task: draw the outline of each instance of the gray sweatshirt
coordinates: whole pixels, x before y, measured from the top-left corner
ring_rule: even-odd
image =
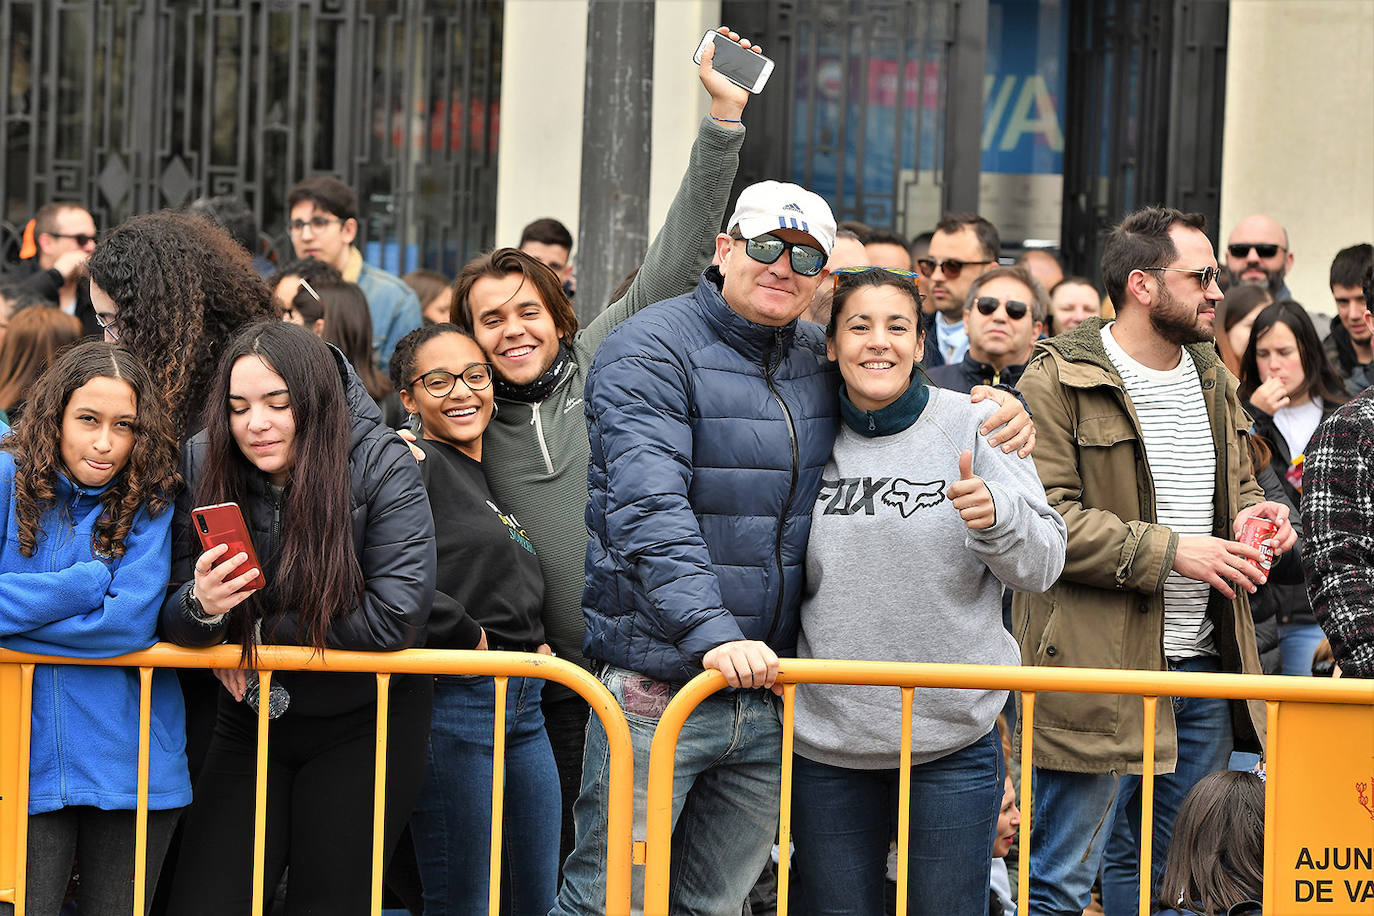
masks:
[[[1032,460],[1005,454],[978,435],[977,428],[996,408],[989,401],[971,406],[964,396],[932,388],[929,403],[911,427],[891,435],[868,439],[843,426],[829,460],[814,511],[806,562],[807,584],[802,606],[798,656],[814,658],[1019,665],[1019,644],[1002,626],[1002,587],[1042,593],[1054,583],[1063,569],[1067,537],[1065,523],[1047,502]],[[796,692],[795,752],[823,764],[860,769],[896,768],[900,761],[901,695],[896,687],[801,685]],[[1005,702],[1006,691],[921,688],[914,693],[912,764],[922,764],[964,747],[988,733]],[[943,493],[959,478],[958,459],[966,448],[973,452],[973,473],[985,481],[994,500],[997,518],[991,528],[971,532]]]

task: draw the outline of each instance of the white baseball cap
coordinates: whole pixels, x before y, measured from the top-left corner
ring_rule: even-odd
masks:
[[[836,232],[836,223],[831,210],[825,200],[815,193],[794,184],[769,180],[756,183],[744,189],[739,196],[728,228],[737,228],[746,239],[783,229],[793,229],[810,235],[827,256],[831,253]]]

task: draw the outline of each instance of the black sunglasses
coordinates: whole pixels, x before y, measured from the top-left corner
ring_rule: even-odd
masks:
[[[83,233],[70,234],[53,232],[43,233],[56,238],[65,238],[74,240],[80,248],[98,241],[97,236]]]
[[[969,261],[962,261],[955,259],[949,259],[938,262],[932,259],[919,259],[916,263],[922,273],[928,278],[932,276],[937,268],[943,271],[946,279],[953,280],[958,278],[965,266],[974,265],[985,265],[995,263],[991,260]]]
[[[1004,302],[994,297],[978,297],[974,304],[981,315],[990,316],[995,313],[1000,306],[1004,306],[1009,319],[1015,321],[1025,317],[1031,308],[1025,303],[1018,300],[1008,300]]]
[[[1239,258],[1246,258],[1249,252],[1252,248],[1261,259],[1266,259],[1274,256],[1284,247],[1276,244],[1257,244],[1240,243],[1227,245],[1227,250],[1232,257]]]
[[[745,240],[745,252],[751,259],[764,264],[774,264],[785,251],[789,252],[791,269],[798,274],[805,276],[815,276],[820,273],[829,257],[821,249],[802,243],[788,242],[769,233]]]
[[[1197,276],[1201,287],[1205,290],[1220,278],[1221,268],[1214,266],[1208,266],[1200,269],[1193,269],[1166,267],[1158,267],[1140,268],[1141,270],[1154,271],[1170,271],[1187,273]]]

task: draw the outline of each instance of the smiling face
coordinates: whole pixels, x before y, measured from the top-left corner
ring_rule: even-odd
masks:
[[[1309,399],[1303,391],[1306,381],[1300,350],[1296,337],[1288,325],[1278,320],[1256,340],[1256,361],[1261,383],[1266,382],[1271,378],[1277,377],[1283,382],[1285,393],[1289,396],[1291,406],[1299,406]]]
[[[909,388],[915,362],[923,350],[923,339],[916,304],[906,292],[895,286],[883,285],[858,288],[844,300],[842,313],[837,317],[834,337],[827,340],[827,354],[839,367],[850,400],[859,410],[874,411],[891,404]]]
[[[813,295],[822,280],[828,276],[828,270],[823,269],[815,276],[807,276],[794,272],[791,265],[791,250],[786,250],[771,264],[765,264],[751,258],[746,252],[746,242],[724,234],[717,236],[717,255],[724,278],[722,294],[729,307],[748,320],[761,325],[782,326],[801,315],[810,303]],[[772,234],[786,242],[820,247],[812,237],[798,230],[780,229]]]
[[[977,294],[977,299],[991,298],[999,301],[999,306],[991,315],[984,315],[977,306],[965,310],[965,326],[969,337],[970,351],[976,360],[990,364],[999,369],[1026,363],[1030,358],[1031,348],[1043,329],[1043,324],[1033,320],[1034,292],[1013,277],[998,277],[983,284]],[[1008,313],[1006,303],[1013,301],[1020,302],[1028,307],[1019,319],[1012,319]]]
[[[444,333],[425,342],[415,351],[412,378],[417,379],[399,393],[407,412],[419,414],[424,438],[450,444],[477,461],[481,460],[482,436],[494,412],[492,385],[474,390],[465,383],[464,376],[473,381],[476,368],[486,366],[487,357],[472,339],[458,333]],[[457,376],[450,392],[436,397],[425,385],[436,370]]]
[[[993,849],[993,858],[1001,858],[1008,854],[1020,828],[1021,818],[1017,805],[1015,789],[1012,779],[1008,776],[1005,781],[1003,797],[999,815]]]
[[[230,432],[248,461],[269,477],[279,487],[288,481],[294,462],[295,420],[285,380],[260,356],[242,356],[234,363],[230,375],[228,404]]]
[[[60,452],[68,477],[80,486],[93,489],[105,486],[127,465],[133,448],[138,400],[133,389],[125,380],[97,375],[71,393],[63,412]]]
[[[510,273],[500,277],[483,276],[473,283],[467,297],[467,306],[472,317],[474,335],[483,350],[489,355],[499,377],[512,384],[527,385],[537,380],[555,361],[559,347],[559,335],[554,319],[536,287],[520,273]]]

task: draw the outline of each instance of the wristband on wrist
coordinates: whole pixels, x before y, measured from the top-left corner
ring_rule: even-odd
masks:
[[[743,120],[735,119],[731,119],[723,118],[711,115],[711,119],[722,123],[741,124]]]
[[[217,616],[212,617],[205,614],[203,607],[194,593],[194,585],[190,582],[182,596],[182,607],[191,619],[200,624],[210,626],[218,625],[221,618]]]

